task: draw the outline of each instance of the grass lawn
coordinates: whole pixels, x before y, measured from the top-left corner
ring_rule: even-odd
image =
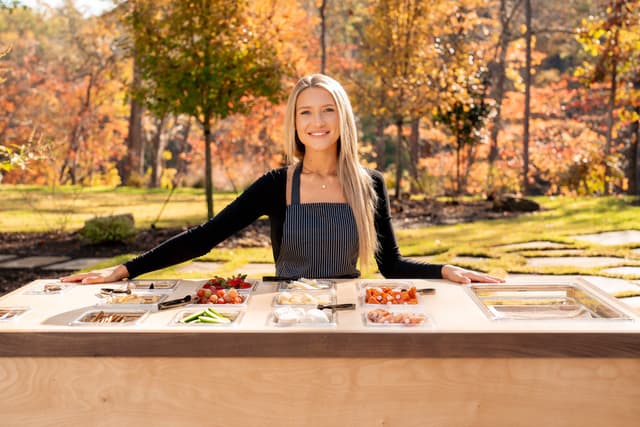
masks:
[[[159,227],[176,227],[201,223],[208,216],[203,189],[178,188],[172,195],[169,202],[164,206],[170,192],[166,190],[155,189],[91,187],[58,187],[54,189],[38,186],[14,186],[0,185],[2,200],[0,207],[0,229],[4,232],[29,231],[73,231],[82,227],[85,220],[98,216],[133,213],[137,228],[147,228],[153,223]],[[214,196],[214,211],[218,212],[235,198],[236,194],[222,193]]]
[[[565,244],[568,249],[581,249],[580,256],[626,257],[625,266],[640,266],[640,251],[631,251],[639,245],[606,246],[572,239],[573,235],[588,234],[606,231],[640,229],[640,206],[631,206],[629,197],[536,197],[536,201],[543,207],[542,211],[512,218],[442,226],[428,226],[396,231],[402,254],[409,256],[435,255],[434,262],[453,262],[457,256],[472,256],[489,258],[480,262],[454,262],[458,265],[494,273],[593,274],[605,275],[600,267],[532,267],[527,265],[527,257],[544,255],[540,250],[514,251],[502,249],[503,245],[542,240]],[[144,228],[155,222],[158,227],[170,227],[199,224],[206,216],[204,191],[199,189],[179,189],[172,195],[170,203],[163,207],[169,191],[125,188],[58,188],[53,191],[47,188],[30,186],[0,186],[4,202],[0,206],[0,231],[71,231],[81,228],[85,220],[97,216],[124,213],[133,213],[137,227]],[[246,249],[215,249],[200,260],[225,262],[218,273],[222,275],[235,270],[248,262],[272,262],[271,248],[250,248]],[[235,194],[216,194],[213,205],[216,213],[234,198]],[[176,272],[174,267],[148,275],[155,277],[180,277],[189,278],[189,274]],[[573,255],[573,252],[554,251],[555,256]],[[108,263],[112,264],[120,262],[131,254],[126,254]]]

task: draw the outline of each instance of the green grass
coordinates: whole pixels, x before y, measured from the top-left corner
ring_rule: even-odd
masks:
[[[536,197],[543,209],[539,212],[509,218],[443,226],[428,226],[396,231],[402,254],[409,256],[435,255],[435,262],[451,262],[457,255],[482,256],[490,258],[481,262],[456,263],[463,266],[499,274],[514,273],[571,274],[603,274],[600,268],[575,268],[547,267],[534,269],[526,264],[526,257],[544,255],[540,250],[508,251],[499,246],[510,244],[542,240],[565,244],[570,248],[583,250],[582,256],[604,256],[627,257],[626,265],[640,265],[640,255],[631,251],[633,245],[611,247],[575,240],[571,236],[617,230],[640,229],[640,207],[631,205],[629,197],[574,198],[570,197]],[[133,213],[137,227],[146,228],[157,219],[168,194],[167,190],[88,188],[61,187],[53,191],[46,188],[30,186],[0,186],[3,202],[0,206],[0,231],[18,231],[75,230],[81,228],[85,220],[95,216],[125,213]],[[207,217],[203,190],[177,189],[157,222],[157,227],[174,227],[198,224]],[[218,272],[225,274],[249,262],[272,262],[271,248],[249,248],[245,249],[215,249],[199,260],[225,263]],[[232,200],[236,194],[215,194],[214,205],[216,213]],[[190,278],[189,274],[177,272],[174,267],[147,275],[155,277],[179,277]],[[113,260],[110,264],[122,262],[126,256]],[[553,254],[563,256],[561,251]]]
[[[484,256],[491,259],[480,263],[456,263],[466,267],[490,271],[498,274],[506,272],[519,273],[564,274],[601,274],[602,268],[526,267],[526,256],[531,256],[531,251],[523,251],[515,253],[499,248],[503,245],[536,241],[548,241],[560,243],[576,248],[585,250],[581,256],[602,256],[625,257],[629,259],[624,265],[640,266],[640,256],[631,252],[633,245],[607,246],[576,240],[571,236],[618,230],[640,229],[640,207],[631,205],[629,197],[578,198],[562,197],[540,197],[535,199],[544,208],[539,212],[524,214],[514,218],[482,221],[448,226],[427,227],[397,231],[398,241],[404,255],[412,256],[427,255],[436,255],[434,262],[451,262],[454,257],[460,255]]]
[[[54,189],[36,186],[14,186],[0,185],[2,200],[0,207],[0,230],[7,232],[25,231],[29,232],[42,231],[71,231],[79,229],[84,225],[84,221],[93,217],[126,213],[134,214],[136,228],[146,228],[155,222],[157,227],[176,227],[201,223],[207,217],[204,190],[184,188],[177,189],[164,209],[163,205],[169,194],[169,190],[128,188],[124,187],[115,188],[97,187],[58,187]],[[222,193],[214,195],[214,211],[218,212],[235,198],[235,194]]]

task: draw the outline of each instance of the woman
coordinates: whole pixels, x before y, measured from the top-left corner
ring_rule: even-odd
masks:
[[[80,281],[84,283],[106,283],[134,277],[206,254],[216,245],[265,214],[270,218],[272,247],[277,276],[290,278],[358,277],[357,260],[365,269],[373,255],[382,275],[388,278],[444,278],[457,283],[482,282],[501,282],[499,278],[449,265],[420,263],[400,256],[390,219],[387,193],[381,173],[363,168],[359,163],[357,147],[357,132],[354,115],[346,92],[338,82],[324,75],[314,74],[301,79],[294,88],[288,101],[285,123],[286,150],[290,161],[297,159],[298,163],[266,173],[214,218],[174,237],[138,257],[112,269],[63,277],[61,281]]]

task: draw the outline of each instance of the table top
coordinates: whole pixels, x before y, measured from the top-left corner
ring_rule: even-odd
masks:
[[[44,294],[35,292],[55,280],[37,280],[0,298],[0,309],[11,307],[26,307],[28,311],[12,320],[0,322],[0,356],[173,356],[182,357],[221,356],[282,357],[481,357],[640,357],[640,322],[637,314],[584,280],[578,284],[625,315],[626,319],[598,319],[492,320],[472,296],[470,287],[439,280],[337,280],[335,292],[337,303],[356,303],[356,310],[336,311],[337,321],[331,325],[295,326],[280,326],[272,321],[274,299],[278,291],[276,282],[259,282],[244,306],[219,308],[241,309],[241,319],[230,326],[188,325],[176,323],[176,316],[193,307],[180,307],[147,313],[140,323],[133,325],[78,325],[75,321],[88,311],[104,308],[104,299],[99,296],[99,289],[115,285],[73,285],[58,294]],[[424,325],[414,327],[368,325],[366,314],[370,308],[363,303],[363,285],[385,286],[391,283],[435,289],[435,295],[421,295],[421,304],[404,308],[426,315],[427,320]],[[167,301],[194,293],[206,280],[179,280],[172,290],[153,290],[154,294],[166,294]],[[546,282],[557,283],[547,277]]]

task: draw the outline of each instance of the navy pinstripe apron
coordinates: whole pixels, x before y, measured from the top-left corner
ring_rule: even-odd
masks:
[[[304,278],[358,277],[360,272],[356,269],[359,247],[357,229],[353,213],[348,203],[337,203],[325,202],[300,204],[300,178],[302,162],[293,170],[291,203],[286,209],[280,253],[276,262],[276,274],[281,277]]]

